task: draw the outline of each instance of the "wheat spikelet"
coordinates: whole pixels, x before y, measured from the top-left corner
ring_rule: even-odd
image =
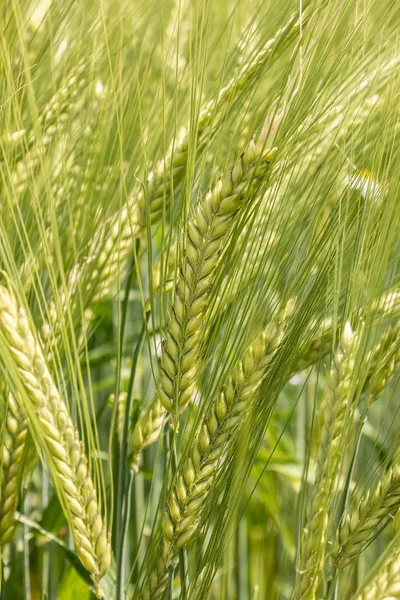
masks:
[[[28,423],[19,409],[14,397],[9,393],[3,452],[2,475],[0,505],[0,548],[11,541],[16,527],[15,516],[20,494],[21,482],[28,471],[29,475],[36,462],[36,455],[32,440],[28,432]]]
[[[197,432],[191,452],[179,469],[163,514],[163,534],[161,543],[162,551],[154,570],[150,574],[141,597],[147,600],[160,598],[164,594],[167,581],[169,568],[174,562],[178,550],[192,540],[202,516],[204,502],[219,471],[227,445],[232,434],[241,424],[247,412],[249,404],[259,389],[274,355],[282,340],[288,316],[293,308],[290,302],[285,310],[280,313],[246,350],[231,376],[229,376],[221,392],[209,408]]]
[[[335,569],[340,565],[344,566],[348,564],[365,549],[369,542],[375,537],[377,532],[382,526],[400,507],[400,453],[397,452],[390,467],[384,475],[379,479],[371,490],[365,490],[357,506],[343,518],[338,530],[331,556],[332,565]]]
[[[268,169],[272,154],[259,152],[252,142],[232,171],[228,179],[219,183],[198,206],[193,217],[189,222],[184,251],[180,266],[180,278],[172,305],[172,312],[165,336],[160,363],[160,382],[157,389],[161,402],[165,409],[172,413],[182,409],[187,405],[195,389],[198,366],[199,349],[202,337],[202,324],[208,301],[208,292],[212,284],[214,272],[219,260],[224,238],[232,226],[232,219],[236,213],[249,198]]]
[[[304,600],[315,600],[321,572],[323,568],[329,521],[328,509],[330,496],[338,477],[342,458],[341,447],[345,425],[346,416],[348,412],[351,375],[354,364],[353,355],[356,339],[349,323],[346,323],[341,338],[340,346],[333,359],[326,390],[325,419],[316,459],[317,463],[315,481],[310,506],[308,521],[304,529],[298,571],[298,597]]]
[[[102,518],[95,488],[90,473],[89,464],[77,431],[68,413],[67,405],[62,401],[46,364],[41,348],[33,336],[24,310],[18,306],[14,297],[2,286],[0,292],[0,326],[17,369],[19,380],[37,416],[39,429],[38,436],[42,444],[42,448],[52,469],[55,484],[61,503],[65,510],[79,557],[83,565],[91,574],[100,598],[102,593],[99,583],[109,566],[111,557],[110,543],[105,524]]]
[[[138,471],[141,455],[144,448],[152,444],[158,439],[166,413],[157,394],[156,394],[149,405],[139,417],[134,429],[132,436],[132,447],[133,453],[130,466],[134,471]]]
[[[351,600],[394,600],[400,598],[400,550],[397,548],[395,552],[389,554],[372,579],[368,579],[367,583],[363,585],[361,589],[357,591]]]

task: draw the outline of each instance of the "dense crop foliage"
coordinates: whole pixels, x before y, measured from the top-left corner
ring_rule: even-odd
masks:
[[[400,354],[400,276],[399,6],[392,0],[80,0],[9,0],[0,5],[0,478],[0,599],[229,600],[387,600],[400,597],[400,459],[398,381]]]

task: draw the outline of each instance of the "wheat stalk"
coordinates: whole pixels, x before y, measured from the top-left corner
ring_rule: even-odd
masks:
[[[281,343],[288,317],[292,308],[292,302],[284,309],[253,342],[246,350],[231,376],[229,376],[219,395],[210,406],[196,434],[191,451],[179,468],[163,514],[163,535],[160,545],[162,550],[156,566],[147,579],[141,598],[146,599],[156,599],[162,597],[167,583],[169,568],[174,562],[178,550],[191,542],[201,520],[206,498],[223,462],[223,457],[228,443],[235,430],[241,426],[250,404],[260,387],[277,349]]]
[[[0,326],[17,370],[19,382],[23,387],[30,404],[30,411],[34,410],[37,416],[36,433],[48,461],[51,466],[55,484],[61,503],[65,510],[69,522],[79,558],[84,566],[91,574],[99,597],[102,593],[99,582],[107,570],[110,563],[111,555],[110,541],[100,510],[95,487],[90,474],[90,468],[76,429],[69,415],[67,406],[62,400],[49,371],[40,346],[32,333],[24,310],[19,308],[13,295],[3,287],[0,287]]]
[[[303,600],[315,600],[321,573],[323,568],[329,523],[329,500],[339,476],[346,419],[349,410],[351,376],[354,365],[353,355],[355,347],[356,337],[351,328],[350,324],[346,323],[344,327],[339,348],[335,353],[327,384],[325,395],[325,419],[316,458],[317,463],[315,481],[311,499],[309,503],[309,513],[307,522],[303,532],[299,563],[297,585],[299,598]]]

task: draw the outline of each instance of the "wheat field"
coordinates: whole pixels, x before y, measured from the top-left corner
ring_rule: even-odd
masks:
[[[400,597],[400,162],[400,4],[387,0],[5,0],[0,13],[0,600],[393,600]]]

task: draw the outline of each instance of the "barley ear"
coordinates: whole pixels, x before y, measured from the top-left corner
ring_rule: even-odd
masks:
[[[303,531],[297,581],[298,597],[304,600],[315,600],[317,592],[321,579],[325,557],[325,548],[329,531],[329,509],[332,491],[338,479],[342,459],[341,446],[346,424],[346,417],[349,411],[351,375],[354,367],[354,352],[357,339],[349,323],[345,323],[339,347],[334,356],[324,396],[322,400],[324,404],[324,423],[322,429],[316,457],[316,470],[315,481],[309,506],[309,512],[306,524]]]
[[[62,400],[48,368],[39,343],[33,334],[24,309],[19,307],[14,296],[5,287],[0,287],[0,328],[3,340],[7,345],[12,362],[10,376],[16,384],[17,393],[30,419],[30,425],[50,467],[57,493],[71,529],[78,556],[86,569],[90,572],[96,588],[96,593],[101,597],[100,580],[108,569],[111,558],[110,540],[97,498],[97,492],[90,473],[90,467],[76,429],[70,417],[67,404]]]
[[[273,154],[258,150],[252,142],[249,147],[239,160],[226,180],[221,180],[207,195],[199,205],[189,221],[179,273],[180,277],[172,304],[171,314],[166,330],[160,362],[160,382],[157,387],[160,401],[167,411],[176,414],[186,407],[195,390],[198,371],[198,364],[203,334],[203,324],[208,302],[208,296],[225,238],[233,226],[234,217],[243,204],[249,200],[262,179],[266,174]]]
[[[238,429],[242,426],[252,400],[258,392],[277,349],[281,343],[285,329],[287,318],[292,310],[292,302],[286,310],[282,311],[252,343],[246,350],[221,391],[208,410],[197,431],[191,451],[178,470],[166,504],[162,519],[163,532],[161,542],[162,553],[148,578],[141,598],[161,598],[165,592],[170,566],[174,564],[179,550],[191,542],[201,521],[208,494],[223,464],[225,454],[230,440]]]

